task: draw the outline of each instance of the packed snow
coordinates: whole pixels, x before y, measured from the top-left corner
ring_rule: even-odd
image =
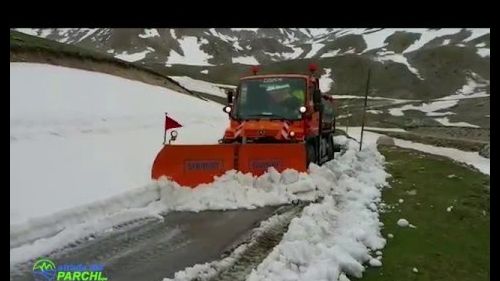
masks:
[[[440,123],[445,126],[463,127],[480,128],[480,126],[475,125],[465,122],[450,122],[448,118],[449,117],[444,117],[440,118],[433,118]]]
[[[170,53],[166,64],[171,65],[176,64],[193,65],[197,65],[212,66],[207,60],[214,57],[206,53],[200,48],[203,42],[198,42],[198,38],[193,36],[185,36],[177,40],[183,52],[183,55],[181,55],[174,50],[170,50]]]
[[[256,57],[250,56],[243,56],[241,57],[236,57],[232,58],[232,63],[237,63],[249,65],[257,65],[260,63],[254,58]]]
[[[201,80],[194,79],[187,76],[172,76],[169,78],[171,78],[189,90],[204,93],[226,98],[226,94],[224,90],[216,84]]]
[[[291,222],[281,241],[263,261],[248,277],[247,281],[266,280],[272,280],[276,281],[285,280],[336,280],[343,274],[360,278],[365,269],[363,264],[370,263],[374,266],[379,266],[378,262],[373,261],[370,251],[381,249],[385,246],[386,240],[381,236],[378,212],[375,204],[380,203],[381,189],[386,183],[387,175],[383,168],[384,157],[376,150],[375,146],[366,146],[362,152],[357,151],[358,145],[354,142],[348,141],[349,150],[341,156],[317,169],[327,180],[324,185],[332,188],[332,192],[326,196],[322,202],[311,204],[304,208],[300,217],[294,218]]]
[[[24,63],[10,63],[10,216],[11,224],[20,224],[31,218],[50,215],[55,212],[103,199],[144,185],[149,182],[151,165],[156,153],[162,148],[164,112],[185,126],[179,129],[178,143],[217,143],[227,124],[227,117],[216,103],[205,101],[167,89],[109,75],[51,65]]]

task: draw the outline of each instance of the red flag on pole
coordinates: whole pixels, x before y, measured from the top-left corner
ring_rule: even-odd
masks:
[[[178,123],[178,122],[171,118],[166,114],[165,115],[165,131],[169,129],[177,128],[182,127],[182,125]]]

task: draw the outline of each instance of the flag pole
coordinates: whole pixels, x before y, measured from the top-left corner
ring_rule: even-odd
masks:
[[[165,125],[164,128],[164,136],[163,145],[166,145],[166,135],[167,129]],[[166,123],[168,113],[166,111],[165,114],[165,121]]]
[[[360,145],[359,149],[360,151],[362,150],[363,138],[364,129],[366,117],[367,98],[368,96],[370,80],[371,68],[368,68],[368,72],[366,85],[366,89],[364,103],[363,115],[360,141]]]

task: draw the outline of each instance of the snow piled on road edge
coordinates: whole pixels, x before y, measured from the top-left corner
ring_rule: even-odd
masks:
[[[374,259],[370,253],[384,247],[386,243],[380,232],[380,225],[377,205],[381,200],[381,189],[387,185],[386,179],[388,176],[383,167],[385,159],[376,149],[375,145],[370,145],[360,152],[356,152],[356,144],[349,142],[350,149],[342,156],[318,168],[325,174],[329,174],[334,179],[331,184],[335,187],[333,193],[327,196],[321,203],[311,204],[304,209],[301,216],[292,220],[287,231],[279,245],[275,247],[271,253],[248,277],[247,281],[266,280],[336,280],[344,273],[350,276],[361,278],[364,270],[363,264],[369,262]]]

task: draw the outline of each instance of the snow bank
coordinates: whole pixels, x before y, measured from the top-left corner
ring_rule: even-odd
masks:
[[[200,92],[209,94],[221,97],[226,97],[226,95],[225,91],[218,86],[216,84],[201,80],[194,79],[190,77],[184,76],[172,76],[169,78],[171,78],[178,82],[184,87],[192,91]],[[208,73],[208,69],[207,72],[205,73]]]
[[[56,212],[108,198],[145,185],[150,181],[150,169],[155,156],[162,146],[163,134],[164,111],[185,127],[179,129],[178,143],[217,143],[227,124],[227,117],[216,103],[202,100],[164,88],[105,74],[49,65],[25,63],[10,63],[10,224],[20,224],[31,218],[44,217]]]
[[[292,220],[287,231],[282,240],[262,263],[248,277],[247,281],[262,280],[288,280],[337,280],[343,272],[356,277],[361,277],[364,270],[363,264],[373,259],[369,251],[380,249],[385,246],[386,241],[380,234],[379,218],[376,204],[380,202],[381,189],[386,183],[387,175],[383,168],[384,157],[376,150],[375,146],[366,146],[362,152],[356,152],[357,145],[350,140],[348,144],[350,148],[345,154],[317,169],[325,176],[329,178],[327,185],[332,186],[332,191],[321,203],[308,205],[299,217]]]

